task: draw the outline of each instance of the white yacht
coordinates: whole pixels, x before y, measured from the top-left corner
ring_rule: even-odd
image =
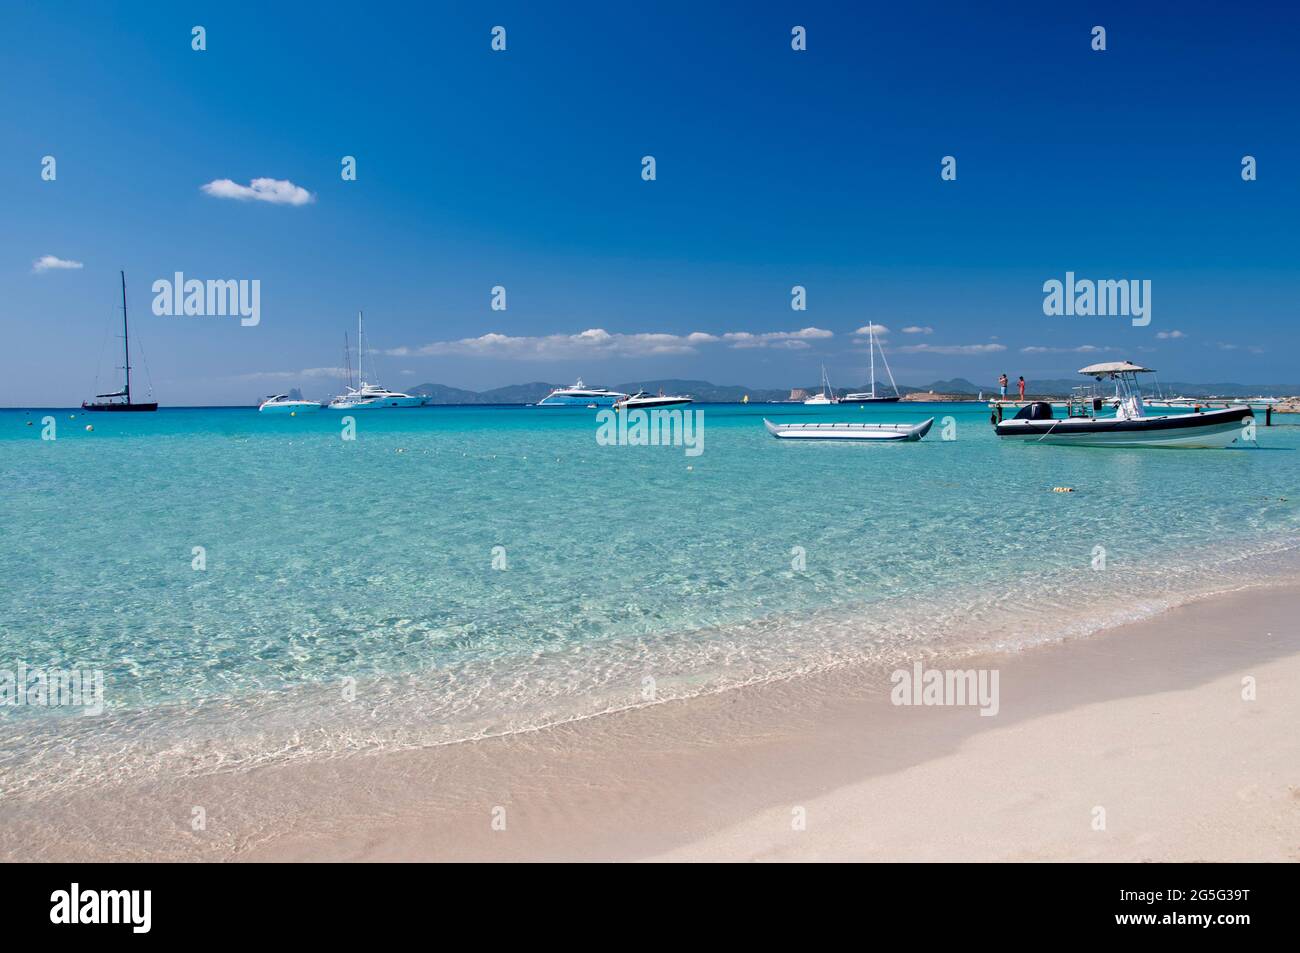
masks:
[[[580,378],[573,385],[554,389],[534,406],[541,407],[571,407],[575,406],[588,407],[612,406],[620,401],[629,398],[628,394],[602,388],[591,388],[586,386]]]
[[[371,409],[420,407],[426,405],[427,398],[390,390],[380,385],[366,382],[364,372],[364,358],[363,317],[359,310],[358,316],[357,373],[357,387],[352,387],[350,380],[344,393],[334,398],[328,405],[329,410],[348,411]]]
[[[302,413],[319,411],[322,405],[318,402],[291,398],[287,395],[281,394],[267,397],[259,406],[258,411],[264,413]]]
[[[830,384],[824,365],[822,365],[822,389],[820,393],[803,400],[803,405],[816,406],[827,406],[833,404],[839,403],[839,398],[835,396],[833,389]]]

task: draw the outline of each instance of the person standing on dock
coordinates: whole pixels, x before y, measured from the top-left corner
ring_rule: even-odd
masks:
[[[999,378],[1000,398],[1005,399],[1007,395],[1008,378],[1006,374],[1002,373]]]
[[[1022,403],[1025,398],[1025,391],[1026,383],[1024,378],[1020,375],[1018,382],[1019,399]]]

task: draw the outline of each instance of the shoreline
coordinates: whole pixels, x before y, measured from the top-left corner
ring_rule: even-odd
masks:
[[[50,802],[0,806],[0,856],[13,859],[412,860],[861,859],[904,860],[1049,859],[1154,860],[1300,859],[1300,696],[1299,584],[1210,597],[1081,639],[960,660],[962,669],[994,668],[1000,675],[999,714],[983,718],[972,708],[891,706],[887,670],[858,665],[605,715],[526,733],[438,747],[360,755],[174,781],[166,778],[68,794]],[[1090,811],[1100,804],[1108,809],[1108,832],[1092,831]],[[1257,700],[1240,700],[1240,678],[1257,678]],[[805,811],[807,830],[790,829],[794,809]]]

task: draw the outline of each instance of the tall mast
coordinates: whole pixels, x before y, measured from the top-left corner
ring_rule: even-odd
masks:
[[[363,365],[363,360],[364,348],[362,336],[362,327],[363,319],[361,309],[358,312],[358,360],[357,375],[358,379],[357,384],[358,390],[364,385]]]
[[[346,374],[345,385],[345,389],[352,389],[352,376],[350,355],[350,351],[347,332],[345,330],[345,368]]]
[[[869,348],[871,364],[871,395],[874,399],[876,395],[874,367],[874,355],[875,351],[874,330],[874,322],[869,321],[868,325],[869,331]]]
[[[130,371],[131,367],[129,357],[129,334],[127,313],[126,289],[124,271],[120,271],[122,291],[123,313],[125,380],[125,392],[127,404],[131,404],[130,389]]]

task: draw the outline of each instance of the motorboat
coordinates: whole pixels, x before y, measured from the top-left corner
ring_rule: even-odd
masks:
[[[849,393],[842,398],[842,402],[863,404],[874,403],[889,403],[901,401],[901,397],[884,354],[883,348],[876,339],[874,333],[874,323],[869,323],[870,385],[870,391]],[[875,354],[878,349],[892,388],[895,393],[891,396],[877,394],[875,370]]]
[[[555,388],[544,398],[534,406],[541,407],[581,407],[602,406],[609,407],[630,396],[626,393],[600,388],[590,388],[579,378],[572,386]]]
[[[822,387],[821,392],[803,400],[803,404],[809,406],[828,406],[839,402],[839,398],[835,396],[834,391],[830,384],[825,368],[823,364],[821,368],[822,380]]]
[[[615,410],[649,409],[693,403],[693,398],[686,395],[651,395],[639,390],[636,394],[628,396],[616,402],[614,406]]]
[[[259,406],[258,410],[262,413],[302,413],[319,411],[322,405],[318,402],[292,398],[284,394],[268,396]]]
[[[347,392],[334,398],[328,406],[329,409],[346,411],[367,409],[420,407],[426,405],[428,398],[389,390],[381,386],[362,382],[360,388],[349,388]]]
[[[351,411],[371,409],[402,408],[420,407],[427,405],[427,398],[390,390],[380,385],[365,382],[364,361],[363,315],[359,310],[358,316],[357,367],[357,386],[351,386],[351,373],[349,368],[349,380],[343,393],[330,401],[327,409],[339,411]]]
[[[124,271],[120,272],[122,296],[123,325],[124,377],[124,385],[120,390],[109,393],[95,395],[94,401],[82,402],[82,409],[89,412],[156,412],[159,404],[152,401],[133,401],[131,391],[131,366],[129,344],[129,331]]]
[[[1162,415],[1148,415],[1138,384],[1138,374],[1153,374],[1153,370],[1126,361],[1095,364],[1081,369],[1079,373],[1093,378],[1098,382],[1113,381],[1120,396],[1113,416],[1100,416],[1110,399],[1097,393],[1096,388],[1079,389],[1069,403],[1064,416],[1056,416],[1051,404],[1043,401],[1030,402],[1011,419],[995,423],[995,431],[998,437],[1059,445],[1121,447],[1218,448],[1254,439],[1254,417],[1250,406],[1240,404],[1221,409]]]
[[[781,439],[813,440],[917,441],[926,436],[935,421],[933,417],[918,424],[882,423],[776,423],[764,418],[763,423],[770,434]]]

